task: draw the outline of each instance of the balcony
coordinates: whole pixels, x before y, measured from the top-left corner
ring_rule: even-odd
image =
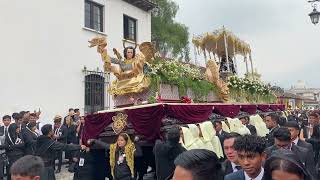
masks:
[[[149,11],[156,7],[156,4],[154,3],[150,0],[122,0],[137,7],[145,11]]]

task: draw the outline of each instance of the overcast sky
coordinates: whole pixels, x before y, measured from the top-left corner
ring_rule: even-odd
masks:
[[[177,2],[180,8],[177,15],[176,20],[184,24],[189,28],[190,36],[211,31],[224,26],[230,30],[241,39],[249,43],[253,52],[254,65],[262,75],[263,80],[287,88],[294,84],[300,79],[305,81],[309,86],[316,87],[320,87],[320,25],[314,26],[307,15],[312,11],[311,5],[307,3],[307,0],[173,0]],[[242,58],[237,62],[241,72],[245,72],[245,65]],[[193,48],[191,48],[192,52],[193,55]]]

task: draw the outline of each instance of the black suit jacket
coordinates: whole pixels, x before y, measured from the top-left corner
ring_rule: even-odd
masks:
[[[253,135],[257,135],[257,131],[255,127],[256,126],[254,126],[250,124],[246,125],[246,126],[249,130],[252,136]]]
[[[317,179],[317,175],[315,165],[313,154],[310,154],[308,150],[308,149],[294,145],[292,145],[291,151],[297,155],[300,160],[305,166],[306,168],[309,172],[311,176],[315,179]],[[274,144],[273,146],[266,148],[265,152],[267,155],[267,157],[270,157],[273,151],[277,150],[277,148]]]
[[[233,173],[233,169],[230,161],[228,159],[226,160],[222,163],[222,170],[225,177],[227,175]]]
[[[223,140],[224,142],[225,137],[228,133],[222,130],[221,134],[217,133],[217,135],[222,145],[223,145]]]
[[[243,170],[239,170],[239,171],[229,174],[225,176],[224,180],[245,180],[244,170],[243,172]]]
[[[1,126],[0,129],[0,136],[3,136],[4,134],[4,126]]]
[[[278,129],[278,127],[276,127],[270,131],[266,138],[267,138],[267,142],[266,143],[267,147],[273,146],[274,144],[274,138],[273,134],[276,129]]]
[[[299,139],[297,143],[297,146],[302,147],[308,150],[308,152],[312,152],[313,155],[313,148],[312,144],[309,143],[301,140]]]

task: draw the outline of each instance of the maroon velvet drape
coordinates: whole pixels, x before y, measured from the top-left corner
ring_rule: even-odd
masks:
[[[250,114],[251,115],[256,114],[257,109],[257,105],[241,105],[241,110]]]
[[[239,114],[240,110],[240,105],[227,105],[222,104],[218,105],[215,105],[214,108],[214,112],[223,116],[226,117],[234,118],[235,117]]]
[[[278,105],[274,104],[271,104],[269,108],[273,111],[277,111],[278,109]]]
[[[279,110],[284,111],[285,109],[285,105],[283,104],[279,104],[278,107]]]
[[[264,111],[262,112],[267,112],[269,109],[269,105],[263,104],[261,104],[257,106],[259,110]]]
[[[85,118],[85,124],[84,129],[82,133],[82,141],[85,145],[87,141],[87,140],[91,139],[96,138],[104,131],[104,128],[108,126],[112,121],[112,117],[116,115],[116,113],[114,112],[106,112],[108,113],[103,113],[88,115]]]
[[[144,136],[146,140],[154,140],[160,137],[160,131],[162,120],[165,116],[165,112],[164,107],[163,105],[159,105],[157,106],[147,107],[143,108],[126,110],[126,114],[128,115],[128,119],[131,123],[135,131],[139,134]]]
[[[200,123],[208,119],[211,114],[212,114],[213,106],[214,105],[166,105],[167,115],[170,117],[176,118],[185,123]]]

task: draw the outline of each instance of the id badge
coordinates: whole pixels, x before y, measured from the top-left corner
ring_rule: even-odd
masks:
[[[79,161],[79,165],[81,168],[84,164],[84,158],[80,158]]]

